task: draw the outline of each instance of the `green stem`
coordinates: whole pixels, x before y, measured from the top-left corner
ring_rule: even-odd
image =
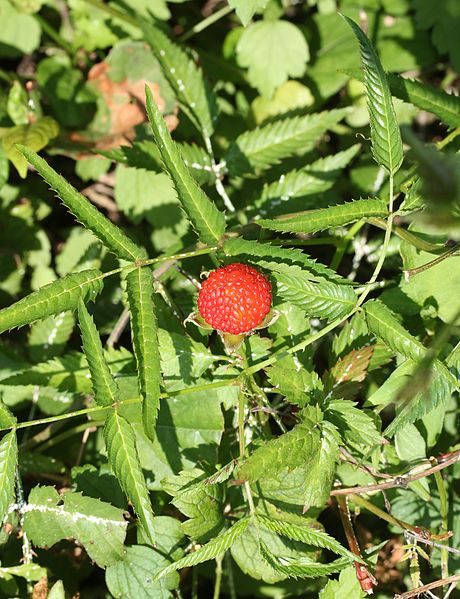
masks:
[[[366,284],[366,288],[359,297],[357,303],[357,307],[361,306],[371,291],[373,285],[377,279],[383,266],[392,232],[392,228],[394,216],[393,210],[394,194],[394,179],[393,174],[390,174],[389,181],[389,207],[388,205],[389,214],[387,222],[382,250],[380,254],[379,259],[376,265],[373,273],[370,279]]]
[[[337,246],[334,255],[330,264],[330,268],[337,271],[350,242],[364,225],[366,220],[360,220],[353,225],[348,231],[344,237],[340,239],[340,242]]]
[[[448,520],[448,501],[446,487],[444,479],[440,471],[436,471],[434,476],[440,499],[440,511],[442,523],[441,533],[447,533],[449,529]],[[447,549],[441,549],[441,568],[442,578],[448,578],[448,562],[449,554]],[[433,465],[436,465],[436,460],[432,460]],[[444,541],[448,544],[448,540]]]
[[[104,421],[91,421],[89,420],[79,425],[65,431],[49,439],[40,445],[36,451],[42,453],[73,436],[83,432],[89,428],[98,427],[104,425]]]
[[[354,503],[366,509],[378,517],[395,526],[404,530],[409,530],[418,534],[420,534],[420,528],[412,525],[404,521],[398,519],[384,511],[379,508],[359,495],[349,494],[349,499]]]
[[[215,580],[213,596],[213,599],[219,599],[222,579],[222,567],[223,555],[219,555],[221,556],[216,557],[215,562],[216,560]]]
[[[410,269],[404,271],[405,276],[408,278],[415,275],[425,271],[435,266],[443,261],[447,258],[455,254],[460,247],[460,243],[457,243],[448,249],[442,254],[438,256],[434,259],[420,266]]]
[[[434,244],[427,241],[410,231],[398,226],[394,226],[393,230],[396,235],[411,245],[422,251],[435,254],[440,254],[444,252],[446,248],[444,244]],[[371,218],[366,221],[372,225],[385,230],[386,228],[386,224],[385,220],[377,218]]]
[[[223,7],[214,13],[210,15],[195,25],[188,31],[181,36],[179,40],[183,42],[189,39],[196,34],[204,30],[208,27],[227,15],[233,11],[233,8],[228,5]]]
[[[460,135],[460,127],[458,127],[451,132],[442,140],[436,144],[437,149],[440,150],[442,149],[454,140],[456,137]]]
[[[39,23],[44,32],[59,46],[66,50],[69,54],[73,54],[74,52],[72,45],[63,38],[49,23],[49,22],[42,17],[36,13],[35,18]]]

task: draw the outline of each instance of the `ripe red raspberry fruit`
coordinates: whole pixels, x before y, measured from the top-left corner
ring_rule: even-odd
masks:
[[[248,332],[260,325],[269,311],[272,297],[271,286],[266,277],[252,267],[239,263],[234,263],[216,270],[203,282],[198,298],[198,309],[205,322],[219,331],[236,335]]]

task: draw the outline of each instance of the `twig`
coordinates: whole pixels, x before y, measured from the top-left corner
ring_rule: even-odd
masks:
[[[456,574],[447,578],[441,579],[428,584],[417,588],[399,595],[395,595],[394,599],[409,599],[415,597],[433,589],[460,581],[460,574]]]
[[[456,255],[457,250],[460,248],[460,243],[457,243],[448,249],[442,254],[438,256],[434,259],[424,264],[414,268],[405,270],[404,275],[407,282],[412,276],[420,273],[425,271],[440,263],[447,258]]]
[[[392,488],[406,488],[408,484],[415,481],[428,476],[460,461],[460,450],[457,450],[448,455],[448,457],[443,456],[437,459],[437,464],[413,475],[408,474],[395,477],[392,480],[376,484],[338,489],[334,489],[330,494],[333,496],[352,494],[364,494],[375,491],[379,491]]]

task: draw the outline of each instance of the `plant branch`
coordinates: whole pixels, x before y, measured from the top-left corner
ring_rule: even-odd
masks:
[[[410,483],[433,474],[460,461],[460,450],[457,450],[438,459],[436,465],[429,467],[427,463],[427,468],[412,475],[408,474],[395,477],[391,480],[380,483],[373,484],[362,486],[351,487],[338,489],[334,489],[331,493],[332,496],[346,495],[351,494],[365,494],[376,491],[381,491],[392,488],[406,488]],[[412,467],[411,472],[414,470]]]
[[[412,597],[416,597],[426,592],[439,587],[460,581],[460,574],[456,574],[447,578],[441,579],[406,592],[402,594],[395,595],[395,599],[411,599]]]

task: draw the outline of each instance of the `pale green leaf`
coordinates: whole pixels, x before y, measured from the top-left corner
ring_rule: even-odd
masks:
[[[46,161],[31,150],[23,146],[18,146],[20,150],[28,160],[37,170],[43,178],[58,195],[61,200],[78,221],[95,234],[105,246],[119,258],[130,261],[146,258],[146,251],[129,238],[123,231],[94,207],[89,200],[80,193],[46,163]]]
[[[174,184],[179,199],[202,242],[211,244],[219,241],[225,230],[225,217],[215,206],[192,177],[178,149],[173,141],[162,116],[153,99],[150,89],[146,87],[147,110],[153,133],[166,169]]]
[[[91,378],[95,402],[99,405],[104,406],[108,406],[112,405],[120,399],[120,392],[104,357],[102,345],[99,334],[93,319],[89,313],[83,301],[80,301],[78,308],[78,316],[81,333],[83,348],[91,375]]]
[[[27,160],[17,148],[15,144],[21,144],[33,150],[39,151],[47,145],[51,139],[55,138],[59,132],[59,126],[57,122],[50,117],[42,117],[42,118],[30,124],[18,125],[8,130],[3,137],[3,146],[7,156],[13,162],[21,177],[25,178],[27,174]]]
[[[292,540],[299,541],[313,546],[327,549],[339,555],[352,559],[356,559],[356,556],[344,547],[336,540],[325,532],[306,525],[301,526],[297,524],[277,519],[260,514],[257,514],[257,519],[267,528],[275,532]]]
[[[106,582],[111,595],[117,599],[170,599],[174,596],[170,591],[176,588],[179,583],[179,577],[176,572],[155,582],[152,578],[162,569],[168,566],[169,562],[162,554],[149,547],[135,545],[127,548],[125,558],[109,567],[106,572]]]
[[[216,102],[213,94],[206,84],[201,71],[194,62],[181,47],[172,42],[168,36],[159,29],[143,21],[141,25],[146,40],[150,45],[156,57],[162,68],[165,77],[173,89],[182,109],[206,139],[213,133],[215,120],[217,115]]]
[[[65,591],[64,586],[62,580],[58,580],[51,588],[49,591],[47,599],[65,599]]]
[[[338,123],[347,114],[348,109],[344,108],[301,116],[285,118],[265,125],[243,133],[236,138],[230,145],[225,156],[225,159],[230,175],[234,176],[265,169],[298,152],[305,153],[312,149],[315,143],[323,133]]]
[[[329,580],[319,596],[320,599],[363,599],[368,596],[361,588],[356,575],[356,571],[355,567],[351,566],[341,571],[338,580]]]
[[[330,494],[332,487],[336,470],[336,466],[339,459],[339,448],[338,443],[340,439],[334,426],[327,421],[323,421],[320,426],[321,435],[315,456],[309,465],[304,465],[303,468],[305,472],[303,484],[303,499],[304,511],[306,511],[312,506],[324,506]]]
[[[374,199],[362,199],[321,209],[311,210],[294,214],[287,214],[271,220],[265,219],[256,220],[257,224],[262,227],[277,231],[286,232],[290,232],[315,233],[330,228],[346,225],[364,218],[379,217],[386,217],[388,214],[387,204],[383,201]]]
[[[332,319],[344,316],[354,308],[357,297],[351,285],[340,285],[327,281],[313,281],[311,275],[297,266],[280,266],[272,273],[276,283],[277,293],[284,299],[304,309],[310,317]]]
[[[3,1],[1,8],[1,18],[2,26],[0,30],[0,44],[2,47],[2,55],[16,56],[19,54],[25,54],[29,55],[37,49],[40,43],[41,33],[41,28],[39,22],[31,15],[27,14],[23,14],[15,9],[11,3]]]
[[[24,530],[33,544],[39,547],[51,546],[63,539],[74,539],[83,545],[89,556],[93,560],[101,567],[110,565],[123,558],[127,522],[123,516],[123,511],[107,503],[77,493],[69,492],[61,495],[52,487],[36,487],[30,492],[27,503],[24,507]]]
[[[167,567],[161,570],[154,578],[159,579],[170,573],[183,568],[193,566],[215,558],[224,553],[230,548],[237,538],[241,536],[250,522],[249,518],[243,518],[235,523],[231,528],[217,536],[207,543],[192,553],[179,560]]]
[[[127,288],[126,288],[131,316],[131,329],[133,346],[138,370],[139,389],[143,402],[143,421],[145,433],[152,441],[155,437],[155,428],[160,400],[160,354],[158,344],[157,325],[153,295],[154,291],[152,271],[148,268],[138,268],[127,275]]]
[[[284,83],[290,77],[294,78],[301,77],[305,72],[306,65],[310,57],[308,45],[300,29],[292,23],[282,20],[263,20],[252,24],[244,31],[237,45],[237,61],[240,66],[248,69],[248,81],[264,96],[270,98],[277,87]]]
[[[386,74],[370,41],[358,25],[348,17],[344,17],[354,32],[360,44],[362,63],[363,67],[371,129],[372,153],[377,163],[386,168],[391,175],[395,175],[403,160],[403,148],[398,124],[392,101],[391,94]]]
[[[137,452],[135,434],[129,422],[115,410],[112,410],[105,421],[104,434],[109,462],[123,490],[132,504],[140,522],[143,535],[151,545],[155,544],[153,529],[154,516],[146,484]]]
[[[103,285],[103,274],[94,268],[69,275],[53,282],[35,291],[12,305],[0,310],[0,333],[47,317],[68,310],[73,310],[77,308],[80,299],[92,300],[101,292]]]
[[[35,563],[29,563],[16,566],[0,567],[0,578],[8,579],[11,575],[16,576],[23,578],[29,582],[39,581],[42,578],[47,576],[47,569]],[[49,594],[47,599],[51,596]]]
[[[306,557],[296,558],[292,558],[288,556],[276,556],[270,553],[267,547],[261,542],[259,547],[264,558],[271,567],[276,571],[286,575],[292,578],[317,578],[339,572],[348,565],[350,564],[350,559],[340,558],[330,563],[326,564],[312,560]]]
[[[246,27],[256,12],[264,9],[268,5],[268,0],[229,0],[229,5],[234,8],[236,13],[240,19],[243,25]]]
[[[0,523],[2,523],[7,513],[10,506],[14,501],[15,493],[15,479],[18,456],[17,440],[15,431],[11,431],[4,436],[0,442]]]

